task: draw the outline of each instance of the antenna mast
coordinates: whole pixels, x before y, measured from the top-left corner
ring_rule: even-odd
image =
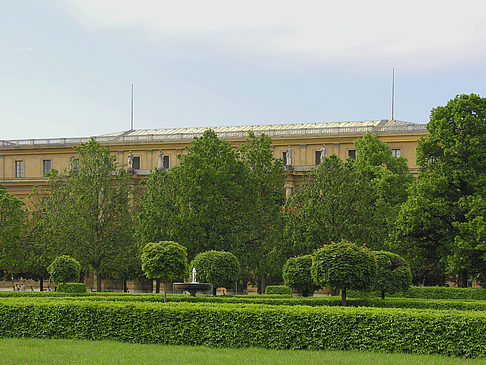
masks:
[[[391,114],[391,119],[393,122],[394,118],[394,108],[395,90],[395,78],[394,67],[392,70],[392,97]]]
[[[133,117],[134,113],[133,108],[134,110],[133,105],[133,82],[131,85],[131,127],[130,131],[133,131],[134,130],[133,123]]]

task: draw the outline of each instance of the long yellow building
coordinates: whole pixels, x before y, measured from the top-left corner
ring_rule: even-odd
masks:
[[[291,194],[294,187],[300,183],[303,175],[319,164],[322,153],[335,154],[343,159],[355,156],[353,141],[367,132],[377,134],[381,140],[389,144],[394,155],[407,158],[410,170],[414,175],[417,171],[416,160],[416,148],[418,139],[427,134],[426,125],[392,120],[316,123],[217,127],[211,128],[218,134],[219,138],[230,141],[233,146],[238,146],[245,142],[250,129],[257,134],[264,133],[271,137],[274,156],[283,159],[288,172],[288,177],[286,182],[287,194]],[[27,197],[35,185],[42,186],[46,183],[45,174],[54,169],[61,171],[68,168],[75,157],[73,146],[88,141],[89,138],[63,138],[16,140],[0,140],[0,183],[6,186],[8,191],[23,199]],[[120,164],[130,166],[130,171],[137,179],[146,176],[156,167],[169,168],[177,164],[177,155],[185,152],[194,137],[200,137],[207,128],[174,128],[126,131],[92,137],[99,142],[108,145]]]

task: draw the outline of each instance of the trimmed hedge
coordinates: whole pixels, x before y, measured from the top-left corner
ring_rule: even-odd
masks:
[[[69,282],[67,283],[61,283],[56,287],[56,291],[58,292],[71,293],[85,293],[87,292],[85,283],[73,283]]]
[[[307,306],[317,307],[322,306],[341,306],[341,300],[337,297],[294,297],[273,295],[265,296],[207,296],[201,295],[196,297],[192,297],[185,295],[168,295],[167,302],[184,303],[206,303],[243,305]],[[414,309],[447,310],[474,311],[486,311],[486,301],[437,300],[410,298],[390,298],[383,300],[376,298],[367,298],[365,299],[350,299],[347,306],[358,307],[395,308]],[[163,302],[163,296],[159,294],[134,294],[112,295],[85,295],[61,293],[65,296],[41,295],[23,295],[26,301],[33,297],[37,301],[50,301],[59,300],[60,296],[64,301],[123,302],[152,302],[154,303]],[[10,297],[16,297],[21,295],[13,295]]]
[[[472,313],[452,311],[430,311],[371,308],[301,307],[249,305],[243,306],[207,303],[194,304],[184,303],[124,303],[56,300],[52,301],[36,301],[32,299],[9,298],[0,300],[0,333],[2,337],[70,338],[97,340],[108,339],[144,343],[158,343],[178,345],[200,345],[220,347],[260,347],[276,349],[324,349],[347,350],[353,349],[385,352],[434,353],[451,356],[484,357],[486,353],[486,313]]]
[[[284,286],[270,285],[265,288],[265,294],[268,295],[294,295],[292,294],[292,290],[290,287]]]
[[[412,286],[407,291],[389,295],[391,297],[413,298],[434,299],[458,299],[481,300],[486,300],[486,289],[468,288],[444,287],[428,287]],[[378,296],[381,294],[377,292],[371,292],[349,291],[349,297],[363,297]]]

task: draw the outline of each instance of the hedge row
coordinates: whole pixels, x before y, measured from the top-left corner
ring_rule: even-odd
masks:
[[[459,299],[482,300],[486,300],[486,289],[468,288],[442,287],[423,287],[413,286],[404,292],[388,295],[391,297],[417,298],[430,299]],[[380,296],[379,292],[364,293],[357,291],[350,291],[348,296],[354,297]]]
[[[277,305],[293,306],[297,305],[314,306],[340,306],[342,301],[337,297],[294,297],[270,295],[271,296],[203,296],[191,297],[187,295],[169,295],[166,300],[170,302],[195,303],[217,303],[240,304]],[[355,307],[405,308],[447,310],[476,311],[486,311],[486,301],[470,301],[439,299],[399,298],[388,298],[385,300],[370,297],[358,299],[354,298],[348,300],[348,305]],[[10,295],[13,297],[33,298],[58,300],[60,297],[69,300],[109,301],[114,302],[163,302],[163,295],[157,294],[85,295],[66,295],[60,296],[55,293],[49,295],[37,293],[37,295],[28,293],[23,295]]]
[[[0,336],[6,337],[70,338],[98,340],[106,339],[145,343],[158,343],[180,345],[202,345],[220,347],[260,347],[276,349],[327,349],[344,350],[353,349],[385,352],[434,353],[451,356],[484,357],[486,353],[486,313],[474,312],[402,310],[377,308],[299,307],[254,305],[238,306],[226,304],[198,303],[130,303],[99,301],[40,301],[10,298],[0,300]]]

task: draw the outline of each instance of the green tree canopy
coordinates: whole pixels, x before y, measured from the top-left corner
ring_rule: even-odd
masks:
[[[55,258],[53,262],[49,265],[48,270],[50,277],[53,282],[57,284],[71,282],[78,282],[81,270],[81,266],[79,262],[73,258],[67,255],[62,255]]]
[[[315,282],[311,274],[312,260],[312,255],[304,255],[302,256],[294,257],[287,260],[283,268],[283,278],[286,286],[290,287],[293,289],[301,291],[303,296],[310,296],[316,290],[320,288]]]
[[[175,242],[169,241],[156,242],[148,243],[144,246],[141,257],[142,265],[142,269],[147,277],[150,279],[161,279],[163,283],[167,283],[171,280],[185,278],[188,273],[187,251],[185,247]],[[164,303],[166,300],[166,293],[164,289]]]
[[[77,156],[72,159],[71,169],[61,174],[54,170],[48,178],[47,197],[38,200],[43,203],[39,209],[43,223],[43,239],[56,254],[67,253],[78,259],[84,270],[95,270],[98,279],[97,290],[101,291],[101,278],[119,277],[120,272],[127,271],[123,264],[116,267],[111,263],[120,255],[132,250],[134,245],[133,230],[130,178],[123,169],[119,169],[115,161],[115,156],[111,155],[109,147],[103,146],[92,139],[74,148]]]
[[[342,305],[346,305],[346,289],[365,290],[371,287],[375,279],[377,267],[375,258],[371,251],[365,247],[359,246],[353,243],[342,241],[341,242],[328,244],[316,251],[313,257],[313,262],[311,270],[315,282],[322,286],[328,286],[334,288],[340,288],[342,296]]]
[[[4,186],[0,184],[0,269],[11,275],[21,273],[26,270],[23,259],[24,248],[25,232],[27,221],[27,217],[24,208],[24,203],[18,198],[7,192]]]
[[[470,229],[483,229],[484,211],[481,207],[486,196],[486,105],[486,99],[472,94],[458,96],[445,105],[433,109],[427,129],[429,134],[418,142],[417,161],[420,166],[420,173],[411,190],[409,198],[403,206],[399,216],[395,240],[398,247],[411,263],[415,282],[420,281],[429,286],[445,282],[445,273],[448,272],[457,278],[459,286],[465,286],[470,275],[482,275],[486,254],[484,236],[474,234]]]
[[[229,289],[234,287],[240,271],[240,265],[236,256],[231,253],[223,251],[215,251],[210,251],[199,253],[190,264],[190,270],[196,269],[197,282],[207,282],[213,284],[213,293],[215,296],[217,288],[222,287]]]
[[[367,243],[372,249],[382,249],[388,246],[389,236],[393,229],[400,206],[407,198],[407,189],[413,178],[408,171],[406,159],[394,157],[389,146],[372,134],[368,133],[355,141],[357,155],[356,160],[341,161],[335,154],[323,159],[321,164],[304,181],[300,190],[288,200],[284,212],[286,224],[283,251],[289,257],[294,255],[309,254],[324,242],[348,240],[361,244]]]
[[[377,265],[377,274],[373,286],[374,289],[381,291],[381,295],[382,299],[385,299],[385,293],[389,294],[406,291],[410,286],[412,282],[412,275],[408,264],[400,255],[385,251],[374,251],[373,253],[375,257]]]

